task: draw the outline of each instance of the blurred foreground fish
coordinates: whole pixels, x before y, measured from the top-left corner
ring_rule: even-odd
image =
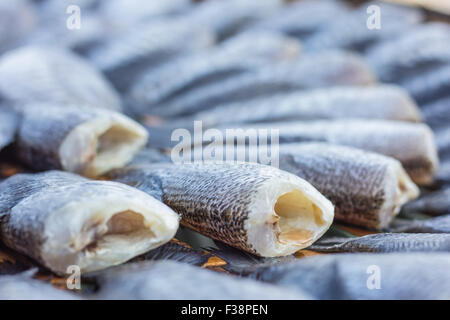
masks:
[[[164,103],[149,109],[149,113],[165,117],[185,116],[208,109],[221,104],[246,101],[252,99],[295,90],[342,85],[363,86],[373,84],[375,80],[371,71],[364,61],[357,55],[351,53],[338,51],[330,51],[307,56],[302,56],[298,61],[281,63],[265,67],[253,72],[232,77],[223,81],[219,81],[197,88],[193,88],[185,94],[175,96]]]
[[[10,110],[5,109],[0,106],[0,150],[7,146],[15,140],[15,136],[19,122],[19,118],[18,115]]]
[[[252,71],[268,63],[295,59],[300,53],[301,47],[298,41],[278,34],[267,32],[247,32],[243,34],[238,35],[207,51],[184,56],[147,73],[135,81],[128,92],[129,108],[134,109],[142,109],[141,113],[150,112],[150,106],[159,102],[163,102],[174,96],[182,94],[193,88],[197,89],[201,86],[212,82],[224,80],[237,75]]]
[[[391,85],[382,85],[374,87],[336,87],[304,91],[293,93],[276,95],[271,97],[256,99],[219,106],[210,110],[193,115],[192,118],[196,120],[202,120],[204,126],[211,126],[229,123],[248,123],[278,121],[313,120],[324,119],[359,118],[396,120],[417,122],[421,121],[421,114],[416,104],[402,88]]]
[[[237,279],[231,276],[191,266],[170,261],[163,262],[150,262],[129,264],[104,271],[95,275],[95,279],[101,290],[89,298],[100,299],[130,299],[147,300],[151,299],[202,300],[218,299],[223,300],[299,300],[310,299],[309,295],[298,290],[291,290],[247,279]]]
[[[50,284],[37,280],[33,279],[32,276],[35,271],[28,271],[17,275],[10,275],[0,276],[0,300],[79,300],[81,297],[63,290],[55,288]]]
[[[126,30],[91,50],[87,55],[92,64],[103,72],[119,91],[125,91],[142,73],[179,55],[204,49],[212,45],[214,41],[213,35],[201,25],[185,23],[176,19],[165,19],[134,26],[130,30]]]
[[[431,192],[422,196],[419,198],[407,204],[404,208],[405,211],[412,212],[418,212],[434,216],[450,214],[450,188],[447,187],[440,190]]]
[[[250,259],[246,265],[241,257],[239,266],[235,267],[234,259],[230,259],[226,252],[221,253],[215,253],[230,263],[223,267],[230,272],[244,274],[265,282],[292,289],[298,289],[302,292],[308,292],[313,298],[322,299],[450,299],[450,277],[448,271],[450,267],[450,255],[446,253],[399,253],[377,254],[359,253],[347,254],[328,254],[302,258],[295,262],[259,267]]]
[[[283,123],[270,123],[235,126],[229,128],[221,127],[222,132],[231,131],[240,141],[249,134],[249,130],[279,130],[279,142],[283,144],[312,141],[318,141],[350,146],[387,155],[400,161],[414,182],[418,184],[427,184],[431,183],[439,162],[433,134],[429,127],[423,124],[396,121],[368,120],[355,120],[308,121]],[[194,141],[195,145],[203,141]]]
[[[57,169],[79,173],[86,176],[95,177],[115,168],[121,167],[131,161],[133,157],[145,144],[147,140],[147,131],[136,122],[119,113],[107,110],[85,108],[78,106],[73,107],[67,106],[63,107],[52,105],[39,104],[27,106],[23,111],[20,125],[17,136],[16,152],[20,159],[32,168],[39,170]]]
[[[120,98],[103,76],[82,59],[74,54],[59,48],[38,46],[27,46],[9,52],[0,57],[0,98],[13,103],[56,103],[63,107],[67,104],[76,104],[87,105],[93,108],[102,108],[120,111],[121,107]]]
[[[409,220],[403,219],[400,221],[394,220],[393,225],[388,230],[392,232],[413,233],[450,233],[450,214],[445,215],[441,216],[423,220]],[[450,210],[446,211],[450,213],[450,211]]]
[[[7,246],[34,259],[55,273],[64,274],[69,265],[78,265],[83,273],[102,269],[119,264],[168,242],[175,234],[178,227],[178,216],[169,208],[155,199],[140,191],[119,183],[102,181],[92,181],[73,174],[55,171],[39,174],[18,174],[0,183],[0,236],[3,243]]]
[[[391,4],[379,1],[372,1],[367,3],[363,3],[359,8],[344,15],[337,19],[332,19],[319,30],[304,42],[305,48],[310,51],[334,48],[340,48],[353,50],[363,52],[381,40],[391,39],[397,34],[406,30],[412,26],[421,22],[424,18],[424,14],[418,9],[406,6]],[[381,20],[379,29],[376,26],[376,17],[374,20],[374,4],[376,7]]]
[[[161,197],[163,202],[182,215],[182,224],[200,233],[233,246],[260,256],[279,256],[288,255],[310,245],[326,231],[332,223],[334,212],[332,204],[311,185],[299,177],[272,167],[257,164],[243,163],[230,163],[180,164],[163,163],[157,164],[131,166],[111,172],[109,178],[131,185],[156,197]]]
[[[379,234],[372,234],[360,237],[352,238],[324,238],[314,244],[309,248],[312,250],[322,252],[367,252],[380,253],[403,252],[450,252],[450,234],[418,233],[381,233]]]
[[[404,33],[394,40],[383,42],[372,50],[367,55],[367,59],[376,73],[379,80],[385,82],[391,82],[398,83],[413,77],[420,77],[425,72],[436,69],[450,62],[450,25],[442,23],[428,23],[411,29]]]

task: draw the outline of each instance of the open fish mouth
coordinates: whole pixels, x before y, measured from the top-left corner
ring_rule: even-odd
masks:
[[[269,182],[260,189],[249,208],[248,218],[245,224],[248,234],[248,242],[260,256],[271,257],[288,255],[309,246],[324,234],[331,225],[334,215],[334,206],[315,189],[305,181],[299,178],[295,182],[285,181]]]
[[[133,156],[146,144],[148,135],[145,129],[130,119],[117,113],[114,113],[107,117],[99,117],[83,123],[74,128],[67,136],[62,143],[59,150],[59,155],[63,169],[72,172],[76,172],[88,177],[95,177],[104,173],[112,169],[120,167],[132,160]]]
[[[78,265],[82,271],[89,272],[102,269],[125,262],[134,257],[157,247],[170,240],[175,234],[178,224],[178,218],[176,214],[159,202],[135,198],[122,197],[117,194],[105,194],[90,200],[85,198],[80,202],[74,201],[63,207],[48,218],[45,233],[47,239],[43,245],[42,258],[54,271],[65,272],[68,265]],[[73,217],[68,221],[62,221],[62,217],[69,217],[61,212],[67,212]],[[61,228],[61,223],[66,226]]]

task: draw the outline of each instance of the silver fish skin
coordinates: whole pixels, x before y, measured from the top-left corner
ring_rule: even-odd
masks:
[[[311,246],[311,250],[322,252],[365,252],[382,253],[405,252],[450,252],[450,234],[420,233],[382,233],[378,234],[373,234],[355,238],[328,238],[322,239]]]
[[[202,234],[230,245],[260,256],[282,256],[291,254],[309,245],[319,238],[329,227],[333,219],[334,211],[332,204],[306,181],[296,176],[272,167],[251,163],[193,163],[175,164],[167,163],[131,166],[108,173],[109,178],[132,186],[155,196],[161,195],[162,201],[174,210],[182,215],[182,224]]]
[[[408,220],[404,219],[400,222],[395,220],[393,224],[389,229],[390,232],[413,233],[450,233],[450,214],[432,218],[424,220]],[[447,211],[450,212],[450,210]]]
[[[205,49],[213,45],[215,40],[213,34],[202,25],[182,22],[178,19],[163,19],[133,26],[130,30],[126,30],[91,50],[87,55],[88,60],[95,66],[103,72],[106,76],[120,92],[125,92],[128,88],[144,71],[148,73],[148,70],[180,55]]]
[[[313,34],[322,27],[330,22],[330,16],[333,16],[335,20],[338,17],[343,17],[350,9],[344,2],[331,0],[332,1],[322,1],[306,0],[304,1],[290,3],[272,13],[268,16],[261,20],[249,25],[247,29],[254,30],[267,30],[281,32],[300,39],[304,39]]]
[[[441,67],[424,73],[401,82],[401,86],[403,86],[420,105],[425,105],[441,99],[447,98],[449,97],[450,83],[450,64],[446,64]]]
[[[152,300],[156,299],[197,300],[209,300],[213,299],[228,300],[247,300],[251,299],[268,300],[300,300],[311,299],[307,293],[282,288],[248,279],[237,279],[231,276],[171,261],[161,261],[159,262],[152,262],[128,264],[96,274],[96,279],[100,287],[99,293],[89,298],[110,300],[121,299]]]
[[[450,187],[450,161],[444,161],[440,166],[437,172],[436,173],[435,180],[438,184],[443,185],[449,185]]]
[[[396,85],[380,85],[373,87],[336,87],[308,90],[293,93],[276,95],[269,97],[217,106],[210,110],[193,115],[192,118],[196,120],[202,120],[204,126],[213,126],[228,123],[250,123],[283,121],[354,118],[380,119],[418,122],[422,119],[419,108],[406,91]]]
[[[301,89],[307,89],[334,86],[362,86],[374,84],[375,79],[370,69],[360,56],[352,53],[337,51],[319,53],[315,55],[306,55],[294,62],[285,62],[259,69],[255,72],[232,77],[223,81],[214,82],[209,85],[194,89],[183,95],[177,96],[151,109],[152,114],[164,117],[171,117],[184,116],[203,111],[221,104],[244,101]]]
[[[398,253],[376,254],[363,253],[341,254],[329,254],[302,258],[295,262],[264,267],[251,273],[250,277],[285,288],[298,289],[309,294],[317,299],[364,299],[387,300],[395,299],[450,299],[450,280],[448,271],[450,267],[450,255],[446,253],[438,253]],[[380,274],[381,285],[379,290],[369,290],[368,285],[368,279],[375,274]],[[232,269],[233,265],[231,261],[225,268]],[[375,287],[376,281],[370,283]]]
[[[450,160],[450,126],[447,126],[439,130],[435,130],[435,138],[438,151],[439,157],[443,162]]]
[[[0,183],[0,236],[3,243],[10,248],[30,257],[57,274],[65,274],[67,267],[71,265],[79,265],[81,272],[91,272],[119,264],[168,242],[175,234],[178,227],[178,216],[168,207],[143,192],[119,183],[103,181],[92,181],[73,174],[57,171],[50,171],[40,174],[17,174]]]
[[[88,105],[94,108],[103,108],[117,111],[121,111],[121,102],[119,96],[105,78],[84,60],[76,55],[60,48],[44,46],[26,46],[9,52],[0,57],[0,98],[13,103],[56,103],[61,105],[72,104]]]
[[[15,139],[15,135],[19,124],[19,115],[14,112],[8,109],[4,108],[3,109],[0,103],[0,150],[12,143]]]
[[[439,165],[438,155],[433,133],[426,124],[383,120],[372,120],[358,119],[344,120],[333,120],[301,121],[257,124],[237,126],[220,127],[222,133],[228,130],[237,137],[248,135],[248,129],[259,130],[263,129],[272,130],[279,130],[279,143],[284,144],[303,142],[326,142],[332,144],[344,145],[378,153],[395,158],[400,161],[405,169],[416,184],[425,185],[432,182],[434,173]],[[199,140],[193,143],[198,144]]]
[[[421,105],[421,113],[423,117],[423,121],[429,125],[434,130],[438,130],[447,127],[450,122],[450,115],[449,111],[450,101],[450,95],[449,97],[441,99],[425,105]]]
[[[68,292],[54,287],[48,283],[44,283],[38,280],[33,279],[32,275],[36,270],[32,271],[28,271],[17,275],[8,275],[0,276],[0,300],[82,300],[80,296]]]
[[[383,42],[372,49],[366,56],[368,61],[376,73],[379,80],[385,82],[398,83],[412,77],[419,77],[423,73],[430,70],[436,69],[450,62],[450,25],[442,23],[427,23],[413,28],[400,35],[394,40]]]
[[[305,51],[316,51],[334,48],[340,48],[363,52],[378,42],[388,39],[392,39],[396,34],[403,32],[412,26],[418,24],[424,19],[424,15],[419,9],[410,7],[386,3],[379,1],[373,1],[363,4],[355,10],[338,19],[330,19],[330,23],[323,26],[320,30],[304,41]],[[368,28],[367,24],[369,16],[367,10],[370,5],[375,5],[379,7],[382,17],[382,28],[374,30]]]
[[[422,196],[419,198],[405,205],[404,210],[410,212],[420,212],[428,215],[435,216],[444,215],[450,213],[450,188],[446,187],[443,189],[431,192]]]
[[[21,160],[32,168],[39,170],[60,169],[66,171],[75,172],[90,177],[96,177],[112,169],[121,167],[131,161],[133,157],[147,143],[147,131],[136,122],[119,113],[110,110],[84,108],[80,106],[75,107],[54,105],[38,104],[27,106],[21,113],[22,118],[17,133],[16,153]]]
[[[130,164],[134,165],[139,164],[147,164],[156,163],[167,162],[171,162],[171,159],[169,155],[162,151],[158,149],[149,147],[145,147],[138,153],[137,153],[130,163]]]
[[[191,89],[213,82],[225,79],[254,70],[269,62],[275,62],[294,59],[301,53],[301,47],[298,41],[272,32],[246,32],[232,38],[205,52],[195,53],[182,57],[142,75],[131,87],[127,93],[129,108],[142,109],[141,113],[148,112],[151,106],[168,99],[173,96],[182,94]]]
[[[0,54],[24,44],[23,43],[27,34],[33,30],[37,26],[38,20],[38,14],[32,5],[27,0],[3,0],[0,4]]]

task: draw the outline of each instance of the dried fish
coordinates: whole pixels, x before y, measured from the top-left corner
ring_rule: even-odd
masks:
[[[165,117],[184,116],[205,110],[221,104],[246,101],[255,98],[302,89],[306,89],[339,85],[370,85],[375,81],[372,73],[364,61],[357,55],[351,53],[338,51],[330,51],[302,57],[297,62],[286,62],[268,66],[251,73],[236,76],[201,87],[197,89],[193,88],[186,94],[177,96],[151,109],[152,114]]]
[[[5,109],[0,106],[0,150],[2,149],[14,141],[17,128],[19,122],[19,118],[17,114],[9,110]]]
[[[282,94],[264,98],[218,106],[210,110],[193,115],[192,118],[196,120],[202,120],[204,126],[212,126],[229,123],[248,123],[278,121],[313,120],[322,119],[356,118],[381,119],[419,122],[421,118],[420,112],[416,104],[402,88],[391,85],[381,85],[374,87],[335,87],[303,91],[287,94]]]
[[[233,246],[261,256],[279,256],[288,255],[309,245],[320,237],[331,225],[334,210],[331,203],[307,182],[296,176],[272,167],[257,164],[243,163],[164,164],[157,164],[132,166],[116,170],[109,174],[109,178],[128,184],[151,194],[161,194],[163,202],[181,214],[184,225],[205,235]]]
[[[131,161],[133,157],[145,144],[147,140],[147,131],[136,122],[118,113],[109,110],[84,108],[77,106],[73,107],[67,106],[63,107],[51,105],[39,104],[41,105],[30,105],[22,112],[22,119],[17,135],[16,152],[20,159],[28,165],[38,170],[59,169],[79,173],[86,176],[95,177],[115,168],[121,167]]]
[[[100,287],[99,292],[90,298],[103,299],[137,299],[141,300],[156,299],[197,300],[208,300],[212,299],[229,300],[246,300],[250,299],[271,300],[299,300],[310,299],[309,295],[298,290],[289,290],[247,279],[239,279],[215,272],[171,261],[159,261],[161,262],[128,264],[96,274],[96,279]]]
[[[28,271],[21,274],[15,275],[0,276],[0,300],[76,300],[83,299],[79,296],[56,288],[51,285],[32,278],[32,276],[35,272],[35,270],[31,271]]]
[[[128,29],[91,50],[87,55],[92,64],[101,70],[119,91],[126,91],[131,84],[144,72],[148,72],[149,69],[165,62],[179,55],[204,49],[212,45],[214,41],[214,37],[209,30],[198,24],[186,23],[177,19],[164,19],[134,26],[129,31]]]
[[[170,162],[171,160],[170,156],[160,150],[148,147],[146,147],[143,149],[138,153],[136,155],[133,159],[130,164],[147,164],[165,162]]]
[[[435,179],[438,184],[445,185],[450,185],[450,161],[447,160],[441,164],[437,172],[436,173]]]
[[[256,130],[263,129],[279,130],[279,142],[285,144],[298,142],[317,141],[350,146],[387,155],[400,161],[414,182],[421,185],[430,183],[439,162],[433,134],[429,127],[424,124],[394,121],[370,120],[326,120],[280,123],[255,124],[239,126],[239,130],[234,130],[235,137],[247,136],[247,129],[251,128]],[[194,141],[195,145],[202,141]],[[226,133],[227,128],[222,128]]]
[[[88,105],[94,108],[102,108],[120,111],[121,107],[120,99],[114,90],[101,75],[86,62],[74,54],[64,50],[53,47],[27,46],[9,52],[0,57],[0,98],[17,103],[56,103],[62,106],[69,104],[77,104]]]
[[[408,212],[419,212],[434,216],[443,215],[450,213],[450,188],[443,188],[443,189],[426,194],[415,200],[405,205],[404,210]]]
[[[425,72],[436,69],[450,62],[450,26],[443,23],[428,23],[411,29],[401,35],[395,40],[383,42],[368,53],[366,57],[381,81],[398,83],[412,77],[419,77]]]
[[[388,230],[392,232],[413,233],[450,233],[450,214],[449,214],[438,217],[436,217],[424,220],[408,220],[404,219],[400,221],[394,220],[393,225]],[[450,209],[446,212],[450,213]]]
[[[306,50],[313,51],[334,48],[343,48],[363,52],[381,40],[391,39],[397,34],[406,30],[412,26],[421,22],[424,18],[423,13],[418,9],[410,7],[385,3],[380,1],[370,1],[372,2],[362,4],[360,8],[350,12],[339,19],[330,19],[330,23],[327,24],[311,37],[307,39],[304,43]],[[379,8],[382,18],[381,27],[374,30],[368,27],[369,17],[367,10],[371,5],[375,5]]]
[[[298,56],[301,50],[297,40],[269,32],[246,32],[228,40],[208,51],[184,56],[147,73],[135,81],[128,93],[129,108],[138,110],[142,113],[148,112],[150,106],[168,99],[173,96],[182,94],[193,88],[197,88],[210,82],[222,80],[241,74],[252,71],[268,62],[293,59]]]
[[[69,265],[78,265],[83,273],[102,269],[119,264],[168,242],[174,235],[178,227],[178,216],[169,208],[155,199],[140,191],[119,183],[103,181],[92,181],[70,173],[54,171],[37,174],[17,174],[0,183],[0,234],[2,242],[7,246],[34,259],[55,273],[64,274]]]
[[[351,254],[329,254],[302,258],[294,262],[259,268],[255,271],[251,269],[250,277],[285,288],[298,289],[303,292],[307,292],[318,299],[448,299],[450,295],[450,280],[448,271],[450,267],[450,255],[446,253],[392,253],[384,254],[355,253]],[[230,272],[245,273],[242,261],[239,268],[234,268],[233,261],[223,267]],[[254,263],[249,261],[250,266]]]
[[[426,105],[421,106],[421,113],[425,122],[434,129],[441,129],[448,126],[450,122],[450,95],[449,97],[438,100]]]
[[[355,238],[329,238],[321,239],[310,247],[311,250],[322,252],[367,252],[380,253],[403,252],[450,252],[450,234],[416,233],[382,233],[378,234],[373,234]]]
[[[443,161],[450,160],[450,126],[444,128],[440,130],[435,131],[435,135],[436,145],[438,150],[439,158]]]

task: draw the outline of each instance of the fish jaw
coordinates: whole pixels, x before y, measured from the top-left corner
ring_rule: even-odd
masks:
[[[83,194],[50,214],[44,229],[45,240],[42,246],[41,259],[43,264],[56,273],[64,274],[68,266],[77,265],[83,273],[104,269],[111,266],[120,264],[159,246],[169,241],[174,237],[179,225],[179,216],[167,206],[150,196],[136,189],[114,182],[102,182],[106,191],[100,194],[94,190],[89,190],[89,185],[83,186]],[[80,193],[80,189],[75,189],[76,193]]]
[[[271,179],[261,187],[250,206],[248,218],[244,224],[248,234],[248,241],[258,255],[265,257],[285,256],[309,246],[322,236],[331,226],[334,216],[334,208],[331,202],[326,198],[310,184],[301,178],[289,174],[289,180]]]
[[[100,116],[81,124],[73,129],[67,136],[62,143],[59,149],[59,154],[61,165],[63,170],[78,173],[88,177],[94,178],[113,169],[121,167],[130,162],[133,158],[145,145],[148,138],[148,134],[144,127],[132,120],[118,113],[113,112],[106,116]]]

